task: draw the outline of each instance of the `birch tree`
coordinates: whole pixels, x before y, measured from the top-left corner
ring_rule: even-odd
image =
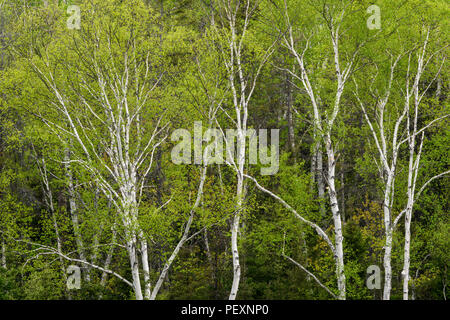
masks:
[[[411,57],[408,61],[408,66],[406,86],[404,93],[405,105],[407,109],[406,114],[406,138],[400,142],[408,143],[408,171],[407,194],[407,202],[406,207],[403,212],[405,217],[405,234],[403,266],[402,274],[403,280],[403,299],[408,301],[409,295],[410,265],[411,224],[414,203],[415,203],[420,195],[430,182],[445,175],[450,173],[450,171],[442,172],[431,178],[416,192],[417,183],[426,131],[430,126],[441,120],[450,116],[448,113],[434,119],[427,124],[420,128],[419,118],[421,117],[421,111],[424,98],[431,86],[439,76],[446,60],[445,56],[440,59],[438,55],[445,47],[429,53],[431,27],[429,26],[423,26],[425,37],[417,52],[417,68],[414,74],[409,74],[412,68]],[[428,83],[423,80],[425,72],[427,68],[436,56],[438,56],[438,70]],[[415,80],[410,87],[410,76]]]
[[[343,56],[341,43],[344,33],[342,29],[344,21],[352,8],[352,2],[338,5],[332,2],[325,2],[322,8],[318,9],[322,18],[322,24],[319,29],[294,28],[291,22],[290,14],[294,8],[294,2],[290,8],[287,1],[283,0],[282,9],[284,20],[283,29],[278,29],[282,34],[282,43],[292,54],[297,64],[298,70],[295,74],[288,68],[284,69],[292,74],[295,79],[301,83],[309,98],[312,108],[314,131],[317,143],[314,153],[318,162],[316,166],[320,169],[322,158],[320,148],[324,146],[326,153],[327,172],[324,176],[327,188],[334,229],[335,248],[333,252],[336,265],[336,274],[339,293],[339,299],[345,299],[346,295],[344,265],[342,219],[339,207],[338,195],[336,189],[336,166],[338,158],[338,146],[334,140],[335,131],[337,126],[336,121],[341,111],[342,97],[346,86],[352,73],[357,66],[358,54],[365,41],[358,42],[351,52],[347,52]],[[317,84],[313,83],[307,61],[308,55],[314,36],[319,33],[321,28],[327,28],[326,36],[331,46],[331,55],[333,60],[335,76],[333,93],[334,97],[331,101],[331,106],[327,107],[321,94]],[[323,189],[319,185],[319,190]]]
[[[102,279],[103,284],[107,274],[111,274],[131,287],[137,300],[156,299],[169,270],[183,245],[201,232],[190,233],[197,209],[200,205],[207,171],[209,148],[206,148],[195,200],[182,230],[182,235],[158,274],[153,287],[150,272],[148,239],[140,222],[140,207],[144,198],[155,153],[168,136],[169,121],[167,108],[161,105],[168,80],[166,76],[171,58],[164,55],[169,50],[162,41],[154,13],[139,0],[134,1],[134,6],[111,0],[105,3],[98,1],[83,7],[87,13],[93,10],[101,14],[83,16],[86,23],[82,30],[72,32],[66,42],[61,40],[66,34],[67,30],[60,30],[55,39],[42,48],[35,48],[40,53],[36,55],[16,49],[17,54],[23,56],[46,92],[48,110],[40,107],[28,109],[57,137],[66,148],[65,156],[61,162],[65,167],[68,180],[71,218],[77,220],[72,171],[76,168],[85,172],[85,176],[92,177],[92,184],[98,187],[112,206],[121,224],[120,228],[112,228],[113,238],[124,239],[124,244],[113,244],[117,247],[126,249],[132,281],[110,269],[113,245],[107,256],[104,267],[96,263],[96,256],[89,262],[86,255],[75,258],[59,249],[33,243],[42,254],[55,254],[62,258],[103,272]],[[210,100],[206,102],[209,127],[213,122],[221,99],[209,96]],[[78,221],[73,221],[78,248],[83,248],[77,227]],[[109,20],[118,10],[124,14],[125,19]],[[170,199],[156,210],[160,210],[170,203]],[[63,59],[57,52],[64,52]]]
[[[132,277],[132,286],[136,299],[151,298],[151,288],[147,241],[139,225],[139,209],[148,175],[152,167],[154,153],[166,137],[167,121],[163,120],[165,111],[155,102],[164,73],[159,46],[159,37],[152,32],[152,15],[140,1],[135,1],[133,12],[122,4],[121,10],[128,14],[126,19],[110,22],[105,17],[113,14],[118,5],[111,1],[102,5],[98,1],[90,9],[97,9],[100,15],[90,17],[82,31],[71,34],[68,50],[63,50],[66,55],[62,61],[55,52],[62,49],[63,42],[54,41],[43,48],[41,58],[30,57],[27,62],[49,92],[49,110],[32,110],[64,144],[64,139],[70,139],[73,145],[71,157],[63,161],[64,165],[78,166],[90,174],[102,192],[115,208],[124,230],[125,246],[128,255]],[[135,20],[130,14],[138,14],[141,19]],[[140,267],[144,276],[144,286],[141,282]],[[83,259],[78,259],[88,266],[93,265]],[[67,30],[62,30],[60,36],[67,36]]]
[[[418,129],[419,107],[423,98],[433,82],[439,74],[443,64],[443,60],[435,76],[427,86],[421,91],[423,75],[432,58],[443,49],[436,51],[426,58],[427,48],[429,44],[430,29],[428,27],[424,41],[416,48],[396,54],[391,53],[389,49],[385,50],[390,59],[390,63],[387,76],[382,79],[387,79],[383,93],[374,87],[378,75],[377,71],[371,81],[369,91],[374,101],[374,109],[369,110],[361,98],[358,91],[358,85],[355,80],[356,91],[355,96],[360,106],[378,152],[378,161],[375,160],[380,176],[383,182],[383,210],[385,234],[384,256],[383,260],[384,268],[384,279],[383,300],[390,300],[392,285],[392,269],[391,262],[392,258],[393,234],[401,218],[405,215],[405,233],[404,268],[402,273],[404,281],[404,298],[407,298],[407,285],[404,280],[408,278],[409,266],[410,229],[412,207],[414,202],[415,192],[425,131],[435,123],[449,115],[439,116],[425,124],[422,128]],[[409,156],[407,171],[408,180],[406,193],[407,197],[406,207],[394,219],[393,214],[394,201],[398,198],[395,193],[396,189],[396,179],[399,174],[402,149],[406,142]],[[399,80],[399,63],[403,60],[407,60],[407,67],[404,88],[393,85]],[[399,109],[388,105],[394,105],[403,94],[403,108]],[[442,176],[444,173],[432,178],[433,179]],[[370,114],[376,114],[373,120]],[[413,60],[415,55],[417,57],[415,63]],[[412,71],[415,66],[417,71]],[[418,138],[420,142],[417,146]]]
[[[249,26],[261,1],[255,0],[218,0],[218,7],[221,17],[221,30],[215,22],[211,27],[219,40],[220,52],[226,72],[227,82],[231,95],[231,104],[234,109],[234,115],[226,113],[228,117],[236,127],[237,133],[236,140],[237,146],[236,158],[234,158],[234,142],[221,130],[226,142],[227,163],[231,166],[236,173],[236,202],[231,224],[231,246],[233,266],[233,281],[228,300],[235,300],[238,293],[241,276],[241,267],[239,257],[239,245],[238,237],[243,209],[245,193],[244,181],[246,148],[246,138],[248,134],[250,105],[251,99],[254,94],[259,76],[264,65],[274,50],[274,43],[262,52],[255,63],[249,63],[245,57],[249,54],[248,49]],[[220,126],[218,120],[216,123]]]

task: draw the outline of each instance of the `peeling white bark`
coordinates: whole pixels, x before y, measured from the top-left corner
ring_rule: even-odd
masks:
[[[273,52],[274,43],[269,47],[256,67],[256,71],[250,71],[245,74],[243,61],[244,47],[243,43],[246,37],[250,21],[258,5],[258,1],[246,0],[242,3],[228,0],[221,0],[219,9],[223,11],[225,20],[230,33],[225,42],[226,49],[223,49],[221,53],[223,57],[232,96],[232,103],[235,113],[234,117],[229,118],[236,124],[237,134],[237,160],[233,159],[228,141],[225,139],[227,143],[227,159],[231,159],[232,163],[228,163],[235,171],[237,180],[235,210],[232,218],[231,227],[231,245],[233,269],[233,281],[229,296],[229,300],[235,300],[238,293],[241,275],[241,269],[239,257],[239,252],[238,237],[240,226],[240,221],[244,198],[244,171],[246,148],[245,140],[246,136],[249,111],[249,104],[254,92],[258,78],[263,67],[267,60]],[[243,9],[244,17],[243,25],[239,28],[237,23],[240,5]]]
[[[128,253],[136,300],[144,299],[139,274],[139,262],[137,252],[140,239],[138,221],[139,205],[146,179],[152,165],[154,152],[166,137],[160,137],[166,126],[161,126],[162,116],[154,120],[153,132],[141,125],[140,114],[151,94],[160,81],[161,76],[155,80],[150,79],[150,70],[152,66],[149,60],[149,54],[138,66],[129,61],[127,51],[119,68],[116,61],[111,61],[110,69],[100,68],[95,56],[89,58],[96,77],[96,84],[100,90],[94,88],[90,80],[86,80],[83,73],[78,74],[81,87],[61,87],[54,77],[48,62],[44,60],[45,68],[39,67],[30,60],[31,65],[52,92],[56,100],[53,106],[68,125],[68,129],[42,116],[44,123],[64,142],[64,135],[70,137],[76,151],[63,164],[77,164],[83,167],[96,179],[96,183],[115,208],[125,229],[126,247]],[[78,224],[74,202],[71,202],[71,208],[74,227]],[[80,100],[84,109],[91,117],[86,117],[77,112]],[[99,121],[107,131],[100,136],[100,132],[93,121]],[[143,250],[144,277],[149,281],[145,254]],[[71,93],[77,97],[75,102],[67,92]],[[81,239],[78,237],[77,244],[82,247]],[[131,88],[131,81],[134,81],[135,88]],[[148,286],[145,294],[149,296]],[[145,243],[141,242],[141,247],[145,247]]]
[[[343,6],[338,18],[329,16],[328,11],[324,12],[324,16],[328,16],[327,25],[333,51],[334,61],[334,66],[336,74],[336,89],[333,106],[332,105],[329,115],[320,104],[321,100],[318,91],[314,89],[314,85],[310,81],[309,73],[306,67],[305,56],[310,47],[310,41],[313,34],[309,35],[302,30],[300,36],[303,43],[303,47],[299,49],[296,41],[294,41],[294,33],[288,12],[287,2],[284,0],[284,16],[287,27],[287,31],[282,33],[283,44],[286,46],[293,56],[299,67],[299,74],[291,73],[293,77],[301,82],[311,102],[314,122],[314,133],[317,137],[318,143],[323,143],[327,157],[326,162],[328,166],[327,175],[323,178],[328,188],[328,195],[330,203],[334,226],[335,242],[334,256],[336,267],[336,276],[339,293],[338,298],[344,300],[346,297],[346,282],[344,269],[345,267],[343,251],[343,246],[342,215],[339,209],[339,204],[335,178],[337,158],[335,147],[333,144],[333,130],[336,119],[340,111],[341,99],[344,92],[344,89],[355,66],[357,56],[364,43],[360,44],[355,50],[345,66],[342,65],[339,43],[341,33],[340,30],[341,24],[346,12],[348,5]],[[317,145],[314,150],[316,154],[316,161],[315,165],[317,169],[319,196],[321,198],[324,187],[320,180],[322,172],[319,172],[322,161],[321,157],[322,155],[321,148]],[[325,113],[325,117],[321,116]]]
[[[417,124],[420,103],[425,93],[429,89],[430,85],[423,92],[419,93],[421,78],[429,60],[425,61],[425,56],[430,30],[428,29],[421,51],[418,55],[417,62],[417,72],[413,75],[413,82],[410,86],[411,68],[411,53],[409,53],[406,87],[404,91],[404,107],[400,114],[385,115],[385,108],[389,100],[396,67],[401,58],[408,53],[401,54],[396,57],[391,57],[390,76],[384,96],[378,98],[378,103],[375,110],[377,115],[375,125],[369,117],[364,105],[356,91],[355,96],[360,104],[366,121],[372,134],[379,155],[380,171],[380,176],[384,181],[384,201],[383,206],[385,234],[384,261],[385,276],[383,298],[389,301],[391,292],[392,271],[391,262],[393,233],[402,216],[405,215],[405,233],[403,279],[403,298],[408,300],[408,291],[410,256],[410,246],[411,236],[410,231],[413,206],[415,199],[415,192],[424,135],[425,130],[438,121],[448,116],[436,118],[419,130]],[[400,147],[408,141],[408,172],[407,199],[406,208],[392,221],[392,208],[395,197],[394,193]],[[393,118],[394,129],[392,133],[385,129],[385,122]],[[419,134],[422,134],[420,145],[416,151],[416,139]],[[406,132],[407,138],[401,139],[401,132]],[[423,188],[432,180],[445,174],[441,173],[425,184]],[[392,143],[388,144],[389,134],[391,134]],[[411,112],[411,102],[413,98],[413,111]],[[439,75],[441,66],[434,79]],[[418,192],[419,196],[423,189]]]

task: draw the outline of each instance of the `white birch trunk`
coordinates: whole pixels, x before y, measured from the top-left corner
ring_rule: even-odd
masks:
[[[237,157],[237,164],[238,168],[237,177],[236,200],[236,210],[234,214],[231,229],[231,244],[233,267],[233,279],[232,286],[229,297],[229,300],[235,300],[238,292],[241,274],[241,269],[239,257],[238,238],[240,224],[240,220],[244,197],[244,179],[243,175],[245,162],[246,147],[245,138],[246,122],[245,121],[242,127],[238,122],[238,135],[237,139],[238,141],[237,146],[238,150]],[[244,104],[244,118],[246,118],[247,106]]]
[[[238,177],[237,194],[236,212],[234,214],[231,230],[231,244],[233,267],[233,279],[232,286],[229,297],[229,300],[235,300],[236,298],[239,286],[241,274],[241,270],[239,258],[238,243],[238,237],[240,218],[240,214],[242,206],[243,188],[243,179]]]
[[[385,246],[384,250],[385,250],[383,262],[384,264],[384,270],[385,276],[384,281],[383,300],[390,300],[392,277],[391,257],[392,247],[392,234],[389,230],[385,236],[386,236],[385,241]]]
[[[53,95],[54,101],[50,104],[62,119],[63,127],[57,119],[47,119],[45,115],[39,114],[40,118],[64,144],[69,137],[74,145],[70,159],[64,160],[65,165],[75,163],[83,168],[92,176],[102,193],[110,200],[122,222],[124,232],[122,236],[129,258],[132,283],[113,271],[102,268],[82,259],[65,258],[79,261],[84,264],[114,275],[133,287],[136,300],[143,300],[138,252],[140,245],[145,282],[145,296],[149,297],[149,277],[147,247],[139,225],[139,206],[147,178],[152,166],[154,153],[167,136],[162,137],[167,125],[162,124],[164,112],[156,114],[154,118],[146,118],[144,127],[141,122],[142,110],[148,106],[155,88],[160,84],[163,74],[152,62],[154,52],[144,52],[134,45],[120,55],[111,54],[117,48],[122,48],[121,39],[112,39],[99,27],[94,30],[85,30],[86,33],[107,40],[101,47],[93,46],[95,54],[82,57],[93,67],[87,72],[83,64],[78,64],[79,59],[73,59],[72,70],[77,70],[77,85],[60,82],[53,72],[56,67],[43,57],[43,63],[38,65],[29,60],[32,68]],[[98,59],[97,50],[104,50],[110,53],[112,58],[103,66],[105,62]],[[70,203],[76,235],[79,222],[76,213],[76,203]],[[133,34],[126,44],[137,43],[139,35]],[[77,245],[82,248],[82,242],[78,240]],[[73,183],[69,190],[73,192]],[[93,70],[95,77],[90,75]],[[60,257],[65,256],[59,252]]]
[[[334,223],[335,243],[336,274],[339,293],[339,300],[346,300],[346,279],[344,271],[344,261],[343,242],[344,240],[342,226],[341,215],[339,209],[339,205],[335,185],[335,167],[336,163],[335,158],[334,151],[331,145],[331,140],[328,140],[326,145],[327,147],[328,169],[327,182],[328,182],[330,203]]]
[[[132,276],[132,282],[136,300],[143,300],[142,290],[139,272],[139,264],[137,254],[137,240],[135,235],[131,233],[131,239],[127,240],[126,246],[129,258]]]
[[[316,147],[317,171],[316,169],[317,180],[318,194],[320,202],[320,207],[321,217],[324,218],[325,214],[325,186],[323,174],[323,154],[320,141],[318,141]]]
[[[141,238],[140,242],[141,246],[141,255],[142,265],[144,277],[144,283],[145,299],[150,299],[151,295],[151,288],[150,271],[148,259],[148,249],[147,240],[145,240],[143,235],[141,232],[140,238]]]
[[[241,270],[239,258],[238,239],[242,209],[244,198],[244,170],[246,149],[245,142],[249,112],[248,107],[256,86],[257,80],[262,69],[268,58],[273,52],[273,48],[275,43],[266,51],[256,67],[255,71],[250,71],[245,75],[244,65],[242,61],[244,46],[243,41],[245,40],[251,18],[258,6],[258,1],[247,0],[243,3],[226,0],[221,0],[220,4],[225,16],[225,22],[229,28],[230,34],[225,42],[226,50],[222,49],[222,55],[225,59],[224,63],[227,71],[228,81],[232,96],[232,102],[235,112],[235,117],[229,116],[236,125],[237,133],[237,160],[232,160],[232,164],[228,163],[236,172],[237,178],[235,210],[231,224],[231,244],[233,268],[233,281],[229,296],[229,300],[235,300],[238,292],[241,275]],[[239,29],[237,20],[239,13],[241,7],[244,13],[244,18],[243,25]],[[227,143],[227,151],[229,147]]]
[[[345,266],[343,248],[343,244],[342,215],[339,209],[338,195],[336,189],[335,175],[337,158],[333,143],[332,134],[334,125],[340,110],[340,104],[345,86],[354,67],[358,53],[362,45],[358,46],[343,69],[341,65],[341,55],[339,49],[340,31],[341,21],[346,13],[347,6],[343,7],[339,19],[335,20],[333,16],[327,25],[329,29],[329,34],[333,50],[334,60],[334,65],[336,73],[336,90],[334,100],[334,104],[330,110],[320,110],[325,108],[319,104],[321,99],[310,80],[308,70],[306,69],[305,54],[310,47],[310,42],[311,36],[305,33],[301,33],[299,37],[303,39],[304,47],[297,49],[297,41],[294,40],[294,33],[292,25],[290,21],[288,9],[286,0],[284,3],[284,16],[287,27],[287,31],[282,34],[283,42],[290,51],[295,59],[299,67],[299,74],[290,73],[301,82],[311,101],[314,123],[314,139],[317,144],[314,149],[316,160],[315,164],[317,172],[319,198],[323,198],[324,188],[324,183],[320,181],[323,179],[328,186],[328,192],[334,226],[335,242],[334,256],[336,268],[336,277],[339,294],[338,299],[346,299],[346,289]],[[321,166],[323,161],[321,147],[322,142],[325,145],[328,168],[326,177],[322,177],[323,173]],[[328,11],[323,13],[328,16]],[[324,119],[322,114],[325,114]]]

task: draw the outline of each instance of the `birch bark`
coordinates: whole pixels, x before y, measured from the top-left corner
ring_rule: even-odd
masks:
[[[322,101],[318,91],[310,81],[309,72],[306,67],[305,55],[310,48],[310,40],[314,34],[309,35],[302,29],[300,36],[303,40],[304,44],[302,48],[298,48],[288,11],[287,1],[284,1],[284,15],[287,31],[282,33],[283,43],[288,49],[295,59],[299,68],[299,74],[291,73],[297,80],[301,82],[311,102],[314,122],[314,137],[317,144],[314,149],[315,164],[317,171],[319,198],[321,197],[324,187],[320,180],[322,173],[318,171],[321,169],[322,159],[321,145],[323,145],[326,153],[327,175],[323,178],[328,188],[328,197],[330,204],[334,227],[335,243],[334,257],[336,266],[336,276],[339,293],[339,299],[345,299],[346,295],[345,274],[344,269],[345,267],[343,249],[343,244],[342,217],[339,208],[339,204],[335,178],[337,158],[335,147],[333,144],[333,131],[336,119],[340,111],[342,97],[344,89],[355,66],[359,52],[363,44],[358,45],[348,61],[343,68],[339,42],[341,37],[340,27],[349,5],[345,5],[339,13],[337,17],[333,17],[329,12],[329,8],[325,4],[323,13],[329,32],[329,38],[331,43],[334,60],[334,67],[336,75],[336,90],[334,94],[334,102],[328,115],[324,107],[320,105],[319,101]]]
[[[235,161],[233,156],[234,152],[226,138],[227,159],[230,159],[231,163],[227,163],[236,171],[236,196],[235,209],[231,223],[231,245],[233,269],[233,278],[232,285],[229,296],[229,300],[235,300],[239,289],[241,274],[241,267],[239,257],[239,251],[238,238],[240,227],[240,221],[243,208],[245,185],[244,170],[246,151],[246,140],[249,111],[249,104],[254,92],[258,78],[262,69],[268,58],[273,52],[273,43],[264,54],[262,59],[258,61],[255,70],[249,71],[246,67],[242,60],[244,53],[244,43],[247,39],[247,34],[250,22],[260,2],[256,0],[245,0],[244,2],[232,0],[220,0],[220,9],[224,14],[224,22],[223,29],[227,29],[228,34],[224,42],[226,49],[222,49],[221,53],[224,60],[229,85],[232,97],[232,105],[234,109],[234,116],[229,118],[236,125],[237,135],[237,155]],[[238,19],[241,10],[243,13],[243,24],[238,28]],[[220,39],[221,35],[216,24],[212,26]]]
[[[405,215],[405,233],[403,277],[403,298],[408,300],[408,290],[410,255],[410,233],[412,210],[415,199],[415,191],[425,130],[436,122],[448,116],[436,118],[419,130],[417,124],[419,113],[419,106],[425,92],[430,88],[429,84],[421,94],[419,90],[421,85],[421,79],[425,69],[430,60],[425,60],[426,49],[429,41],[430,28],[428,29],[426,36],[417,56],[417,71],[411,75],[412,64],[411,58],[412,53],[403,53],[395,57],[391,56],[390,74],[384,96],[376,96],[370,87],[371,94],[379,101],[376,105],[376,118],[375,123],[369,118],[369,114],[356,91],[356,97],[360,105],[378,151],[380,176],[384,182],[384,198],[383,205],[385,236],[384,257],[384,271],[385,276],[383,296],[384,301],[390,299],[392,287],[392,268],[391,264],[392,254],[392,238],[396,227],[401,218]],[[398,173],[398,161],[402,145],[408,141],[408,168],[407,194],[406,208],[393,220],[392,209],[395,198],[395,178]],[[404,92],[403,110],[398,113],[385,110],[390,98],[394,76],[398,62],[406,55],[408,55],[407,73]],[[387,129],[385,124],[389,124],[389,120],[393,122],[393,130]],[[416,138],[421,133],[420,145],[417,149]],[[445,174],[445,172],[432,178],[432,180]],[[402,140],[402,135],[406,132],[406,138]],[[386,142],[392,138],[392,143]],[[440,74],[439,70],[434,79]],[[410,77],[413,81],[410,85]],[[411,110],[411,99],[413,105]]]

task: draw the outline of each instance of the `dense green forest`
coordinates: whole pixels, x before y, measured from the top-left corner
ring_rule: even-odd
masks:
[[[0,0],[0,300],[38,299],[75,300],[96,299],[130,300],[152,299],[339,299],[360,300],[419,299],[446,300],[450,262],[449,169],[449,40],[450,4],[444,0]]]

